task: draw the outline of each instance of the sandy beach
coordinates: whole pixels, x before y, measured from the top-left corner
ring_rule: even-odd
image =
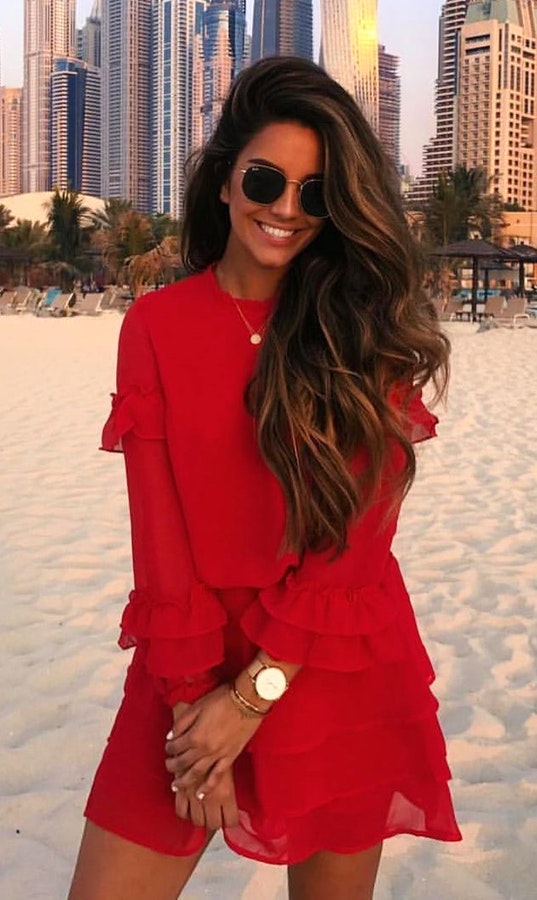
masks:
[[[0,636],[0,897],[4,900],[61,900],[66,894],[81,832],[84,800],[120,698],[124,672],[130,656],[116,647],[118,619],[131,585],[129,536],[122,458],[98,452],[101,426],[108,412],[108,395],[114,388],[115,351],[121,316],[112,312],[97,318],[50,319],[27,316],[0,317],[0,384],[2,436],[0,444]],[[447,410],[440,410],[439,439],[419,447],[419,474],[401,518],[396,550],[411,593],[423,636],[438,672],[436,686],[453,774],[453,795],[465,841],[448,845],[403,836],[387,841],[375,900],[532,900],[537,876],[537,558],[537,329],[497,329],[481,333],[470,322],[446,325],[453,340],[453,378]],[[184,895],[185,900],[285,900],[285,870],[237,858],[216,838]]]

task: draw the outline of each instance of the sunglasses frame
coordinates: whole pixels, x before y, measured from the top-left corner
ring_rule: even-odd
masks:
[[[269,206],[276,202],[283,194],[287,185],[292,184],[299,186],[299,199],[301,208],[304,213],[311,218],[322,219],[330,218],[328,211],[323,215],[315,215],[307,211],[304,207],[302,197],[303,188],[310,183],[317,182],[323,183],[323,178],[319,177],[311,177],[302,182],[295,179],[286,179],[284,173],[274,166],[262,163],[253,163],[246,168],[239,168],[238,171],[243,175],[241,186],[244,195],[250,202],[259,203],[259,205]],[[276,173],[282,180],[282,190],[274,199],[267,202],[262,202],[248,197],[244,190],[243,184],[246,174],[252,170],[258,169],[267,170]]]

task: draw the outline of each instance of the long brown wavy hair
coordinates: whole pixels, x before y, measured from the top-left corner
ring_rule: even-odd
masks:
[[[325,161],[324,191],[330,217],[316,239],[295,258],[284,279],[281,294],[245,398],[249,410],[257,421],[258,444],[263,458],[281,483],[287,506],[285,548],[294,550],[334,548],[336,555],[345,551],[349,523],[378,499],[381,486],[386,489],[386,470],[394,440],[402,449],[404,462],[390,480],[389,491],[396,506],[413,482],[416,458],[409,437],[405,409],[390,401],[390,391],[402,385],[409,396],[432,380],[437,400],[444,392],[448,377],[449,344],[439,327],[435,312],[422,291],[422,264],[405,218],[395,170],[353,98],[317,65],[294,57],[266,58],[243,71],[233,83],[215,133],[200,153],[191,160],[182,239],[183,259],[188,272],[200,272],[223,257],[230,229],[228,207],[220,199],[220,191],[239,153],[259,130],[276,121],[298,122],[316,130],[323,144]],[[352,471],[351,463],[361,448],[368,462],[361,474]]]

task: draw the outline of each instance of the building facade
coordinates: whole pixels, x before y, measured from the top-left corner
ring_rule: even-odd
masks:
[[[151,205],[151,68],[152,0],[102,0],[102,132],[101,139],[102,161],[102,197],[128,199],[140,212],[149,212]],[[156,5],[158,9],[170,4],[163,2]]]
[[[356,100],[373,129],[378,132],[379,124],[379,54],[377,0],[321,0],[321,63],[328,73],[346,89]]]
[[[152,133],[151,148],[153,180],[151,210],[180,217],[185,183],[184,167],[192,146],[192,132],[193,118],[196,114],[193,102],[194,60],[196,25],[196,9],[201,6],[195,0],[162,0],[154,3],[152,41],[153,87]]]
[[[192,150],[198,150],[202,146],[204,139],[204,119],[203,115],[204,95],[204,32],[206,0],[196,0],[195,9],[192,84],[192,134],[191,138]]]
[[[77,31],[77,56],[95,68],[101,68],[101,41],[102,19],[102,0],[94,0],[94,4],[91,12],[84,25]]]
[[[378,134],[383,147],[399,170],[401,163],[400,137],[401,127],[401,82],[399,69],[400,61],[398,57],[388,53],[382,44],[379,48],[379,127]]]
[[[56,59],[51,79],[51,184],[62,189],[70,189],[94,196],[101,196],[101,143],[100,139],[101,105],[101,89],[100,70],[79,59]]]
[[[291,55],[313,60],[313,0],[255,0],[253,20],[251,55],[252,62],[268,56],[281,55]]]
[[[409,193],[409,201],[417,204],[424,203],[431,195],[437,182],[440,172],[453,169],[455,149],[455,99],[458,77],[459,45],[460,32],[465,20],[469,0],[444,0],[439,20],[438,45],[439,49],[438,62],[438,71],[435,92],[435,104],[436,134],[423,149],[423,172]]]
[[[204,16],[204,33],[203,50],[204,66],[203,89],[203,139],[208,140],[214,130],[222,111],[223,105],[233,79],[243,68],[245,62],[246,0],[209,0]]]
[[[23,44],[24,64],[23,109],[23,150],[22,171],[23,191],[45,191],[51,187],[51,77],[55,60],[59,58],[74,58],[76,54],[75,0],[24,0],[24,29]]]
[[[22,88],[0,87],[0,196],[5,196],[19,194],[22,190],[22,155],[21,151],[22,131]]]
[[[483,167],[491,180],[491,188],[499,193],[505,202],[526,210],[535,210],[537,199],[537,117],[536,111],[537,23],[537,4],[531,0],[471,0],[460,36],[460,53],[455,140],[455,162],[468,168]]]

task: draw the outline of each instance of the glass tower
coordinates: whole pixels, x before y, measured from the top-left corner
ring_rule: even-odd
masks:
[[[207,6],[204,19],[204,39],[203,48],[204,68],[203,91],[203,136],[206,141],[213,132],[222,110],[223,103],[227,95],[231,82],[245,64],[245,37],[246,29],[245,0],[213,0]]]
[[[321,0],[321,63],[328,73],[346,89],[356,100],[372,127],[378,132],[379,120],[379,51],[377,13],[378,0]]]
[[[281,55],[291,55],[313,60],[313,0],[255,0],[251,56],[252,62],[268,56]]]
[[[152,0],[103,0],[102,39],[102,193],[104,197],[130,200],[141,213],[150,211],[151,143],[150,134],[151,100],[151,24]]]
[[[24,65],[23,114],[23,191],[47,191],[51,188],[50,148],[51,128],[51,77],[56,59],[76,56],[75,0],[24,0]]]

